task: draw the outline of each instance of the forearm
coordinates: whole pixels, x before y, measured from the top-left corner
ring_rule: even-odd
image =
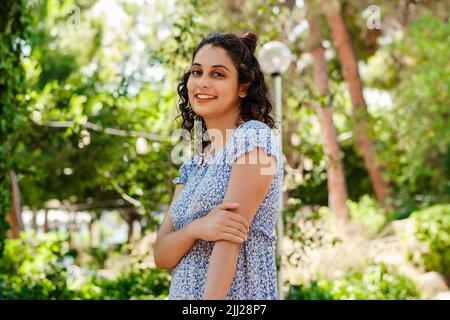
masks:
[[[226,241],[219,241],[215,243],[210,259],[203,296],[203,299],[221,300],[225,299],[230,289],[235,272],[240,249],[240,245],[238,244]]]
[[[155,243],[154,254],[155,263],[158,268],[168,269],[172,269],[180,262],[183,257],[192,247],[195,242],[196,238],[192,231],[190,229],[190,225],[188,225],[183,228],[179,230],[171,232],[163,236]]]

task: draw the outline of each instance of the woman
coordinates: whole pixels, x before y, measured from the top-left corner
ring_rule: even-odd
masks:
[[[180,100],[179,106],[183,120],[182,128],[192,131],[196,122],[202,124],[198,128],[209,136],[209,141],[202,143],[201,152],[193,155],[190,160],[181,164],[179,176],[172,181],[177,184],[171,206],[163,221],[157,236],[154,253],[155,263],[160,268],[174,269],[168,299],[277,299],[276,270],[274,254],[274,229],[278,212],[283,174],[283,166],[278,141],[272,131],[274,122],[270,115],[272,108],[263,74],[254,53],[258,38],[251,32],[239,37],[233,34],[211,33],[195,49],[190,70],[185,73],[178,89]]]

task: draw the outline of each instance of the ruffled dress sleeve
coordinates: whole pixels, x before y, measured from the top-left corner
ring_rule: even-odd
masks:
[[[179,169],[179,175],[171,181],[175,184],[186,184],[188,181],[193,170],[194,165],[193,160],[193,156],[192,158],[182,163]]]
[[[266,154],[275,156],[278,166],[280,165],[281,157],[281,152],[278,137],[268,125],[260,121],[254,120],[250,120],[238,127],[234,133],[229,147],[226,153],[226,163],[231,165],[242,155],[253,150],[256,147],[260,147]]]

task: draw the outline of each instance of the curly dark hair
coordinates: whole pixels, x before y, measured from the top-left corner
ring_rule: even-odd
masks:
[[[216,32],[210,34],[201,41],[194,50],[191,63],[193,62],[198,51],[204,46],[208,44],[213,46],[222,48],[227,52],[238,72],[238,80],[239,84],[243,84],[250,83],[247,94],[241,101],[239,118],[236,125],[241,121],[258,120],[266,124],[271,128],[276,128],[274,120],[270,115],[273,107],[269,97],[268,88],[262,71],[259,63],[254,54],[257,43],[257,36],[253,33],[249,32],[245,33],[241,36],[229,33],[220,33]],[[183,74],[182,79],[178,86],[177,91],[180,98],[178,104],[179,113],[177,117],[182,117],[182,121],[181,128],[187,130],[192,134],[195,120],[201,120],[203,134],[206,130],[206,124],[202,117],[196,115],[189,103],[187,84],[190,74],[190,70]],[[211,141],[202,141],[202,152],[210,142]]]

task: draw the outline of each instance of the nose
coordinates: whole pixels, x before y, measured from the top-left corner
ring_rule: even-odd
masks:
[[[201,88],[207,88],[209,85],[209,81],[207,76],[204,75],[206,74],[202,74],[202,75],[198,81],[198,86]]]

